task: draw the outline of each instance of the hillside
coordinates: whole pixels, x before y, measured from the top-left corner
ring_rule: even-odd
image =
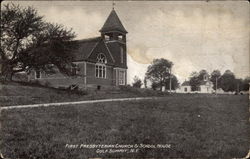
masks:
[[[128,87],[121,87],[118,89],[101,90],[99,91],[95,90],[75,91],[70,91],[68,90],[51,88],[38,85],[23,83],[12,82],[7,84],[0,83],[0,106],[18,105],[31,104],[45,103],[60,102],[68,102],[72,101],[91,100],[97,99],[116,98],[138,97],[151,96],[160,96],[164,95],[162,92],[145,89],[139,89]]]

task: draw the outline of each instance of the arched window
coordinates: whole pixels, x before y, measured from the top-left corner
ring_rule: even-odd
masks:
[[[105,65],[107,62],[107,60],[104,54],[100,53],[101,54],[98,54],[97,58],[97,62],[95,66],[95,76],[98,78],[106,78],[106,65]]]
[[[204,81],[208,81],[208,75],[204,75]]]
[[[101,54],[98,54],[97,58],[97,62],[100,63],[107,63],[107,61],[105,55],[103,53],[99,53]]]

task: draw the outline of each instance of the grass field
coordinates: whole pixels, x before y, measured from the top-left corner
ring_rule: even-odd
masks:
[[[243,157],[247,155],[250,139],[248,117],[248,96],[224,95],[219,96],[209,95],[169,95],[162,99],[156,100],[134,101],[123,102],[101,103],[55,107],[46,107],[23,109],[3,110],[0,117],[1,127],[1,140],[0,144],[1,152],[6,156],[10,158],[27,158],[70,159],[86,159],[89,157],[104,157],[109,158],[122,157],[147,158],[145,157],[166,158],[224,158]],[[136,153],[106,153],[104,154],[96,153],[96,149],[87,149],[65,148],[65,144],[117,144],[171,144],[171,148],[165,149],[141,149]]]
[[[92,90],[88,90],[80,92],[74,92],[70,91],[44,87],[40,86],[28,85],[21,83],[13,82],[6,84],[0,83],[0,107],[3,106],[19,105],[32,104],[44,103],[63,102],[79,101],[86,100],[104,99],[111,98],[121,98],[134,97],[157,96],[162,96],[167,95],[161,92],[147,89],[138,89],[130,87],[123,87],[119,89],[99,90],[101,91]]]

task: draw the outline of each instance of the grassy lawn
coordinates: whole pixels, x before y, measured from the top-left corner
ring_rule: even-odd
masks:
[[[90,104],[58,107],[44,107],[28,109],[23,109],[3,110],[1,114],[0,148],[2,153],[9,158],[42,158],[57,159],[61,158],[84,159],[90,157],[104,157],[109,158],[122,157],[147,158],[152,157],[159,158],[163,157],[202,158],[224,158],[245,157],[249,148],[250,135],[249,137],[248,108],[248,96],[223,95],[219,96],[209,95],[171,95],[159,100],[134,101]],[[65,144],[118,144],[171,144],[171,148],[165,149],[141,149],[136,153],[106,153],[104,154],[96,153],[96,149],[87,149],[65,148]]]
[[[133,97],[156,96],[163,96],[164,93],[147,89],[138,89],[127,87],[123,87],[119,89],[99,90],[101,91],[89,90],[81,92],[74,92],[70,91],[44,87],[40,86],[35,86],[25,85],[18,83],[13,82],[6,84],[0,83],[0,106],[22,105],[29,104],[47,103],[58,102],[66,102],[86,100],[104,99],[109,98],[122,98]]]

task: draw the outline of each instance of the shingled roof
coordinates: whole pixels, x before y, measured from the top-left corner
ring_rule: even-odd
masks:
[[[76,49],[72,52],[76,61],[84,60],[88,58],[91,52],[101,39],[101,37],[94,37],[96,38],[91,38],[87,39],[79,40],[74,41],[74,42],[76,45]]]
[[[123,68],[127,68],[127,64],[126,62],[122,63],[120,63],[120,54],[116,54],[116,53],[121,51],[120,50],[121,47],[119,43],[106,43],[106,44],[109,49],[112,54],[113,52],[112,56],[114,57],[115,61],[114,65],[115,63],[115,65]]]
[[[200,82],[200,85],[206,85],[208,83],[210,85],[213,83],[210,81],[204,81],[204,80]]]
[[[126,29],[125,29],[120,20],[117,14],[114,9],[113,9],[107,19],[100,31],[101,32],[115,31],[119,31],[123,33],[127,33]]]
[[[184,81],[182,84],[182,86],[190,86],[190,82],[188,81]]]
[[[207,84],[207,82],[210,84],[212,84],[212,82],[210,81],[205,81],[204,80],[200,82],[198,86],[205,85]],[[190,81],[184,81],[182,84],[182,86],[191,86],[190,83]]]

